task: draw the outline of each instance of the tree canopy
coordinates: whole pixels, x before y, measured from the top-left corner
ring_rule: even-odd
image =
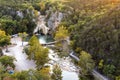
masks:
[[[37,68],[40,69],[44,66],[44,64],[48,62],[48,49],[43,47],[44,46],[40,46],[42,45],[40,44],[38,39],[34,34],[34,37],[33,35],[29,41],[29,45],[27,53],[28,54],[28,58],[31,59],[35,60],[36,64],[37,64]]]
[[[10,36],[8,36],[6,35],[5,31],[0,30],[0,46],[4,46],[10,44]]]

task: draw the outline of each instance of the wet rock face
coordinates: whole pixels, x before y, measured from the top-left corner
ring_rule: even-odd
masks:
[[[63,16],[63,13],[56,11],[57,12],[52,12],[47,20],[46,17],[47,16],[49,15],[41,15],[40,12],[38,12],[39,16],[38,17],[38,21],[36,22],[37,24],[36,28],[35,28],[33,33],[37,33],[38,31],[42,30],[42,33],[45,34],[50,34],[53,30],[54,32],[56,28],[60,23],[63,18],[64,14]],[[49,14],[49,13],[48,12],[48,14]]]

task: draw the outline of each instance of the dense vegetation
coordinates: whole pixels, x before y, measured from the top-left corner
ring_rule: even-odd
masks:
[[[45,17],[49,18],[51,13],[57,11],[63,12],[64,13],[64,17],[62,21],[59,26],[60,26],[60,28],[56,29],[56,34],[53,33],[55,40],[60,40],[66,38],[66,36],[70,36],[72,50],[74,50],[77,54],[77,56],[80,56],[80,62],[78,62],[79,66],[83,69],[82,74],[86,75],[88,73],[93,69],[94,65],[97,70],[108,77],[113,80],[119,80],[120,78],[120,49],[119,50],[120,44],[120,1],[118,0],[0,0],[0,46],[4,46],[9,44],[10,40],[9,34],[10,35],[17,33],[21,33],[25,32],[29,34],[32,34],[34,29],[35,28],[38,15],[37,11],[40,11],[42,15],[48,15]],[[38,45],[39,42],[35,36],[33,36],[30,41],[28,49],[26,49],[29,56],[30,57],[27,58],[36,60],[36,62],[38,69],[42,69],[44,64],[48,61],[48,50],[40,45]],[[65,46],[63,41],[55,45],[60,49],[60,51],[65,53],[67,48]],[[81,64],[85,64],[90,65],[90,67],[86,67],[86,66]],[[41,61],[44,57],[46,59],[42,61]],[[52,9],[50,12],[50,8]],[[62,26],[66,26],[65,27],[61,27]],[[59,74],[61,74],[60,71]],[[32,44],[34,43],[35,45]],[[53,76],[55,79],[54,75]]]
[[[102,67],[97,67],[98,69],[106,75],[110,77],[115,79],[115,76],[119,76],[120,74],[120,58],[119,60],[120,54],[120,48],[119,50],[120,44],[120,27],[119,23],[120,19],[119,20],[120,14],[120,10],[119,12],[120,1],[118,0],[83,0],[75,0],[72,2],[67,4],[72,7],[71,12],[63,21],[61,24],[67,26],[69,31],[71,35],[71,39],[73,40],[73,49],[78,53],[79,53],[83,50],[84,50],[90,53],[93,57],[96,63],[96,66],[101,66],[98,64],[102,64]],[[102,63],[100,63],[101,61],[102,59]]]
[[[33,13],[35,12],[33,6],[32,8],[32,4],[31,3],[27,3],[26,1],[19,0],[21,1],[12,0],[8,1],[10,0],[1,0],[0,3],[1,1],[0,6],[0,29],[5,30],[3,31],[7,31],[5,32],[9,34],[14,34],[20,32],[25,32],[32,33],[35,26],[36,25],[34,20],[35,18],[34,14]]]
[[[37,68],[40,69],[45,66],[43,65],[48,62],[48,49],[43,47],[43,46],[40,45],[39,41],[36,36],[32,36],[32,37],[29,41],[29,45],[25,50],[28,55],[28,59],[31,59],[36,61]]]

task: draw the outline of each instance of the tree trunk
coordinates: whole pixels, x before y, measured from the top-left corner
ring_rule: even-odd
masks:
[[[9,52],[8,47],[6,44],[6,52]]]

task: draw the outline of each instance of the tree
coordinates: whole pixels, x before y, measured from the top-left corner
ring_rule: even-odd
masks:
[[[117,76],[116,76],[115,80],[120,80],[120,75],[119,75]]]
[[[112,78],[115,71],[115,66],[110,64],[106,65],[104,65],[104,69],[103,70],[104,74],[108,75],[107,76]]]
[[[4,66],[8,66],[9,65],[13,67],[14,69],[15,65],[14,66],[13,62],[15,58],[8,56],[2,56],[0,57],[0,61]]]
[[[50,67],[48,66],[44,67],[40,70],[40,75],[41,75],[43,80],[51,80],[50,69]]]
[[[67,40],[69,35],[68,30],[67,31],[66,27],[62,26],[60,27],[59,27],[55,34],[55,40],[57,41],[56,46],[59,50],[65,53],[68,53],[68,44]]]
[[[78,63],[81,69],[82,76],[83,75],[88,75],[93,69],[95,64],[93,60],[92,59],[91,55],[88,53],[84,51],[82,51],[80,57],[79,63]]]
[[[25,32],[21,33],[19,33],[19,35],[22,39],[22,45],[23,47],[23,43],[24,39],[29,35]]]
[[[64,40],[69,36],[68,29],[67,31],[66,27],[62,26],[60,27],[59,27],[55,34],[55,40],[58,41]]]
[[[99,60],[103,59],[104,60],[104,64],[110,64],[108,63],[115,65],[116,68],[114,74],[115,76],[119,76],[115,74],[120,74],[120,67],[119,69],[120,64],[117,63],[120,63],[120,58],[119,60],[120,54],[119,56],[120,51],[119,46],[120,48],[119,42],[120,44],[120,30],[120,18],[119,20],[120,14],[120,10],[118,7],[120,4],[120,0],[69,0],[72,2],[68,2],[68,7],[71,9],[66,10],[68,13],[68,10],[71,12],[67,14],[63,20],[62,25],[67,26],[70,33],[70,38],[74,41],[73,48],[75,50],[79,47],[83,50],[89,52],[92,56],[94,60],[95,58],[96,64],[99,64]],[[103,69],[103,62],[100,62],[99,69]],[[79,56],[79,51],[76,51],[78,54]],[[100,70],[98,71],[103,71],[101,70]]]
[[[0,46],[3,46],[1,47],[6,46],[6,51],[8,51],[7,45],[10,44],[10,36],[7,36],[5,32],[1,30],[0,31]]]
[[[40,71],[33,70],[30,70],[26,71],[16,72],[15,75],[14,73],[12,77],[16,80],[42,80],[42,78],[39,72]]]
[[[49,68],[43,68],[39,71],[37,70],[33,70],[31,69],[27,71],[16,72],[15,74],[11,75],[11,79],[12,78],[16,80],[51,80],[50,77],[49,72]]]
[[[2,80],[2,77],[5,71],[5,68],[3,64],[2,65],[0,61],[0,80]]]
[[[0,50],[0,56],[4,55],[3,54],[1,47]]]
[[[33,46],[39,43],[39,40],[38,39],[34,34],[30,39],[28,44],[31,46]]]
[[[62,73],[62,72],[59,66],[57,65],[56,64],[53,68],[53,72],[51,77],[52,79],[53,80],[62,80],[62,75],[61,77]]]
[[[44,65],[47,61],[48,63],[48,49],[41,46],[41,43],[40,45],[39,41],[35,35],[33,36],[32,36],[29,42],[28,52],[27,52],[29,60],[30,59],[34,59],[36,62],[38,70],[39,69],[41,69]]]

